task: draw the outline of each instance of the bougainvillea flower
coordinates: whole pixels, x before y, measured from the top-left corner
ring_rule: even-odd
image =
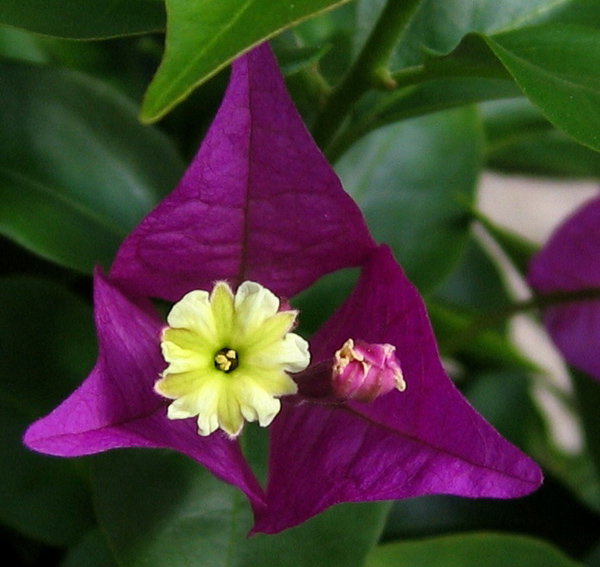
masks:
[[[366,501],[436,493],[507,498],[529,493],[542,482],[538,466],[500,436],[462,398],[442,369],[423,303],[386,248],[375,246],[361,215],[310,138],[286,92],[283,80],[267,46],[261,46],[235,62],[225,99],[197,155],[178,187],[125,240],[107,277],[95,273],[95,313],[100,358],[90,376],[62,405],[27,429],[24,442],[33,449],[54,455],[77,456],[119,447],[170,447],[195,459],[220,478],[242,489],[253,507],[257,531],[274,533],[299,523],[334,504],[345,501]],[[306,364],[302,339],[296,338],[287,300],[323,275],[345,266],[362,266],[362,274],[354,293],[311,340],[311,366],[293,377],[297,387],[280,373],[300,371]],[[239,415],[270,427],[269,469],[266,489],[259,485],[238,448]],[[360,376],[350,364],[364,362],[365,380],[344,396],[307,396],[306,379],[328,383],[336,373],[354,383]],[[178,302],[167,328],[150,307],[149,297]],[[248,294],[256,292],[260,309],[248,309],[245,303]],[[210,352],[194,342],[200,336],[214,345]],[[226,389],[215,383],[214,377],[233,381]],[[200,400],[207,376],[209,396]],[[262,330],[245,335],[248,325]]]
[[[600,302],[597,297],[594,301],[592,290],[600,290],[600,197],[596,197],[582,206],[566,219],[554,232],[542,249],[532,260],[529,267],[528,282],[537,292],[544,294],[558,292],[582,292],[582,297],[577,301],[560,303],[546,308],[543,313],[543,322],[555,344],[570,364],[579,369],[600,380]],[[587,291],[591,292],[587,301],[583,296]]]
[[[334,359],[331,370],[331,388],[333,395],[343,399],[370,402],[394,389],[404,391],[406,387],[403,377],[401,367],[396,355],[396,348],[390,344],[368,343],[360,339],[356,340],[349,338],[344,343],[334,354]]]
[[[281,311],[279,298],[258,283],[244,281],[234,294],[226,282],[217,282],[211,293],[203,290],[195,290],[187,294],[173,307],[167,319],[168,327],[163,330],[161,346],[164,359],[169,365],[153,388],[160,394],[174,400],[168,407],[167,416],[171,419],[184,419],[197,416],[199,434],[205,436],[220,428],[233,438],[240,434],[245,421],[258,421],[261,426],[267,427],[280,411],[279,396],[297,394],[297,386],[288,373],[298,373],[308,366],[310,358],[306,341],[291,331],[296,321],[297,312],[290,310]]]

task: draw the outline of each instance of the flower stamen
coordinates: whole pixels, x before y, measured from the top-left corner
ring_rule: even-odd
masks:
[[[230,373],[238,367],[239,362],[237,354],[235,350],[226,347],[218,351],[215,356],[214,363],[215,368],[224,372],[225,373]]]

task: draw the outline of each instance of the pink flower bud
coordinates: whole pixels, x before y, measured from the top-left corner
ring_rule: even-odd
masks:
[[[336,395],[346,399],[368,402],[395,389],[402,391],[406,388],[399,362],[395,354],[395,346],[388,344],[370,344],[360,340],[348,339],[340,349],[335,352],[332,373],[332,386]]]

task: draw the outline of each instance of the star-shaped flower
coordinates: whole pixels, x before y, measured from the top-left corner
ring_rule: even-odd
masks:
[[[596,197],[583,205],[565,220],[554,232],[549,240],[529,264],[528,282],[538,293],[547,294],[566,292],[578,292],[579,297],[573,296],[571,302],[567,302],[566,298],[544,309],[543,322],[554,342],[570,364],[579,369],[600,380],[600,288],[600,197]]]
[[[108,277],[96,272],[94,301],[99,347],[98,362],[89,377],[62,405],[27,429],[24,442],[35,450],[61,456],[85,455],[119,447],[168,447],[192,457],[223,480],[239,487],[247,495],[256,516],[254,531],[274,533],[297,524],[338,502],[389,499],[435,493],[506,498],[527,494],[539,486],[542,476],[536,464],[497,434],[465,401],[443,371],[422,301],[385,246],[375,245],[360,213],[309,136],[285,90],[283,79],[267,46],[260,46],[235,62],[225,99],[198,153],[178,187],[129,235],[119,250]],[[311,365],[299,373],[308,363],[306,343],[292,331],[296,314],[286,301],[327,273],[350,265],[363,267],[354,293],[310,340]],[[269,469],[266,489],[261,488],[243,457],[237,439],[245,420],[256,421],[270,429]],[[176,302],[165,324],[151,308],[149,297]]]
[[[288,373],[302,371],[308,366],[310,358],[306,341],[290,331],[295,322],[297,311],[279,311],[280,301],[274,294],[259,284],[246,281],[240,285],[235,295],[225,282],[218,282],[211,293],[201,290],[190,291],[173,308],[168,317],[168,326],[162,333],[162,355],[169,364],[154,387],[158,393],[175,401],[169,405],[167,416],[171,419],[183,419],[197,416],[199,435],[207,436],[220,428],[233,438],[240,434],[245,421],[258,421],[262,427],[268,426],[280,410],[279,396],[296,394],[297,386]]]

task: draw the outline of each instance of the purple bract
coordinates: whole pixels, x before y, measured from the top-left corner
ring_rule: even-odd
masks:
[[[579,208],[557,228],[543,248],[532,260],[529,267],[528,282],[537,291],[545,294],[557,292],[579,292],[587,290],[600,289],[600,197],[596,197]],[[590,299],[562,303],[544,309],[543,322],[553,340],[568,362],[577,368],[600,380],[600,302],[590,293]]]

